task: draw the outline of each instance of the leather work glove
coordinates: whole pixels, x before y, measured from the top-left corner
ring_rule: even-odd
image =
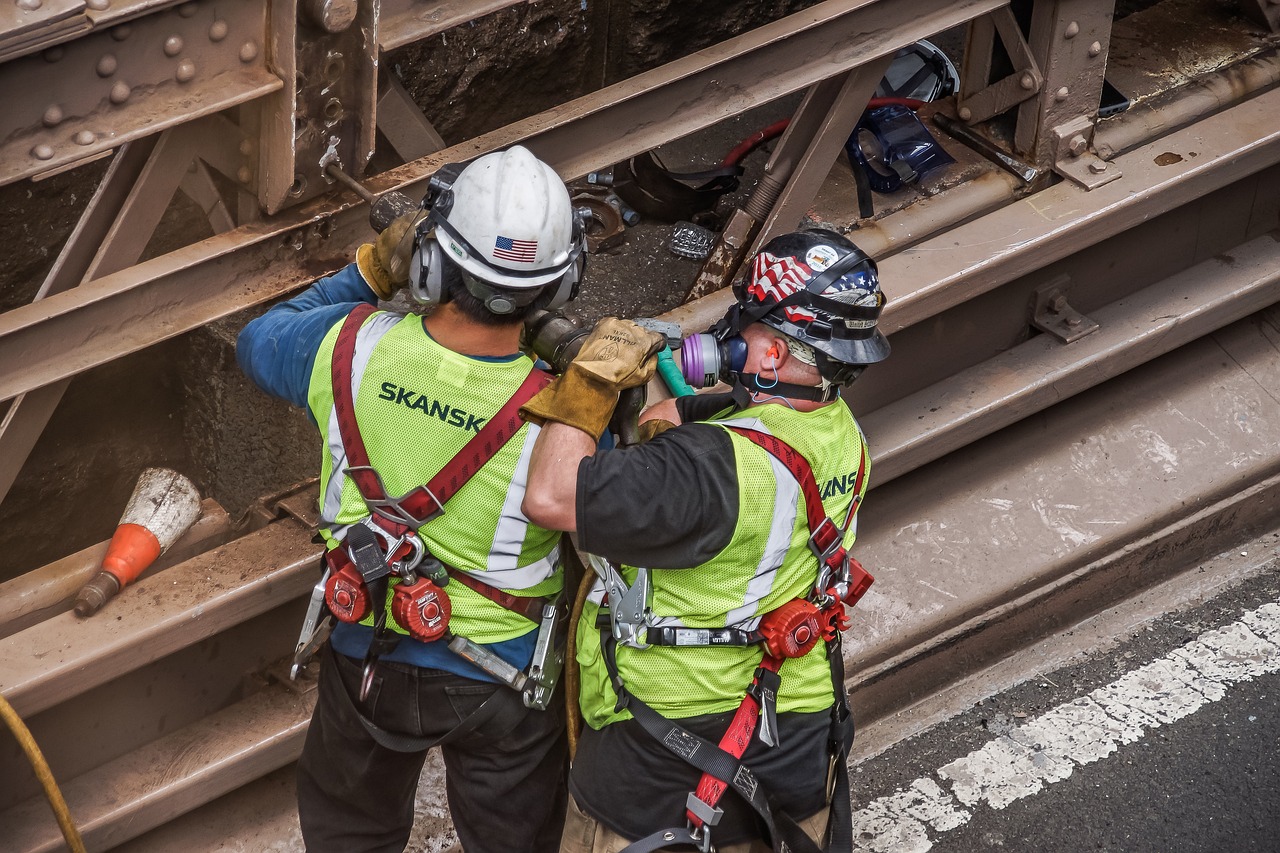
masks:
[[[395,218],[378,236],[375,242],[363,244],[357,251],[356,261],[359,271],[372,290],[382,299],[390,299],[398,289],[407,284],[409,276],[409,267],[412,255],[416,226],[428,213],[423,210],[416,210]]]
[[[598,322],[564,373],[522,407],[519,413],[528,421],[538,424],[555,421],[577,428],[591,435],[598,441],[609,422],[621,391],[646,384],[657,369],[655,355],[665,344],[665,338],[628,320],[608,317]]]
[[[655,418],[639,424],[639,441],[642,443],[647,442],[666,431],[675,428],[677,425],[670,421],[658,418]]]

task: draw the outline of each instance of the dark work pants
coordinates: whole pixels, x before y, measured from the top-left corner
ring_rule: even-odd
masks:
[[[450,811],[465,853],[539,853],[558,850],[567,801],[567,750],[562,689],[548,711],[523,710],[521,695],[504,686],[474,680],[446,672],[391,662],[379,663],[368,699],[357,707],[378,727],[410,736],[442,737],[497,691],[526,713],[503,714],[441,747],[446,768],[446,787]],[[414,795],[427,752],[401,753],[377,745],[356,716],[352,704],[358,694],[361,664],[340,654],[326,653],[319,680],[317,703],[298,765],[297,794],[303,840],[311,853],[400,853],[408,842],[414,819]]]

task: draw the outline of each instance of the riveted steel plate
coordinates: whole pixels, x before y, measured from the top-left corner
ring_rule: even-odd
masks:
[[[227,4],[196,0],[85,36],[79,39],[0,65],[0,91],[5,92],[5,108],[0,115],[0,184],[51,171],[93,157],[124,142],[251,100],[280,88],[281,82],[267,67],[262,43],[267,13],[263,0],[233,0]]]

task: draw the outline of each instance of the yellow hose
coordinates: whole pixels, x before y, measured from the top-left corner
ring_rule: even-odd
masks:
[[[0,714],[22,748],[43,788],[46,797],[53,811],[66,844],[73,853],[86,853],[84,843],[71,817],[66,803],[49,767],[42,753],[26,725],[4,696],[0,694]]]

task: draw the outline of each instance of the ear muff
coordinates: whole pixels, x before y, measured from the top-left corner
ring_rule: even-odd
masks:
[[[440,305],[444,298],[444,265],[446,261],[433,229],[419,235],[417,241],[410,265],[409,289],[412,296],[416,301],[425,306]]]

